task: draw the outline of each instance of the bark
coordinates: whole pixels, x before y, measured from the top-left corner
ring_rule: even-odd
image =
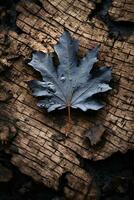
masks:
[[[88,199],[92,197],[96,200],[99,196],[99,192],[94,180],[94,175],[87,172],[81,165],[81,159],[91,159],[95,161],[105,159],[117,151],[124,153],[129,149],[134,149],[133,120],[133,72],[134,50],[133,41],[134,39],[133,30],[126,37],[126,33],[122,38],[109,37],[110,26],[95,14],[89,21],[89,17],[95,9],[95,5],[92,1],[82,0],[70,0],[66,1],[52,0],[46,0],[36,1],[33,0],[29,1],[21,1],[15,6],[18,13],[16,20],[17,28],[1,28],[0,39],[0,74],[1,80],[0,84],[1,90],[0,95],[1,117],[1,126],[9,126],[7,137],[12,133],[17,135],[10,147],[12,154],[12,163],[17,166],[24,173],[31,176],[35,179],[42,182],[48,187],[52,187],[58,190],[62,181],[66,179],[68,183],[63,186],[66,198],[73,199]],[[30,58],[33,50],[40,50],[46,52],[53,51],[53,46],[58,40],[64,29],[64,27],[68,29],[74,37],[80,40],[80,54],[83,55],[88,48],[91,48],[100,42],[101,46],[99,57],[99,65],[112,66],[113,76],[112,84],[113,90],[105,96],[106,107],[94,114],[90,112],[84,113],[77,111],[73,111],[72,116],[72,125],[71,132],[67,137],[65,136],[66,112],[56,112],[49,114],[36,106],[37,100],[31,94],[27,86],[26,81],[40,77],[32,68],[28,67],[27,62]],[[114,1],[109,10],[109,16],[115,16],[115,20],[121,19],[131,21],[133,16],[131,7],[134,2],[131,0],[123,7],[129,15],[125,14],[122,19],[120,16],[120,2],[124,6],[123,1]],[[100,141],[96,145],[92,146],[85,136],[86,132],[98,123],[102,125],[104,130]],[[124,29],[126,25],[124,22]]]

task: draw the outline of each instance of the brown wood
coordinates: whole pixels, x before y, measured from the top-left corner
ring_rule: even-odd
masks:
[[[114,153],[118,151],[124,153],[129,149],[134,149],[133,118],[133,85],[133,76],[134,48],[133,44],[134,38],[133,34],[123,40],[118,40],[109,37],[109,31],[107,25],[100,20],[94,17],[89,22],[88,17],[91,12],[95,8],[95,4],[87,0],[62,0],[41,0],[43,6],[38,5],[35,0],[27,1],[22,0],[18,4],[16,8],[19,13],[16,23],[22,32],[18,33],[10,28],[4,29],[1,28],[0,37],[0,73],[1,81],[0,85],[1,89],[0,95],[1,109],[1,118],[2,124],[6,123],[9,128],[9,132],[12,132],[11,125],[18,130],[17,135],[10,148],[12,155],[12,163],[17,166],[21,171],[39,181],[43,182],[46,186],[55,188],[58,191],[60,181],[63,177],[67,179],[68,183],[64,188],[65,196],[70,199],[89,199],[92,197],[96,200],[99,196],[99,192],[91,174],[87,173],[82,167],[80,159],[91,159],[95,161],[107,158]],[[69,135],[65,138],[65,126],[67,119],[66,111],[56,112],[49,114],[36,106],[37,99],[32,96],[30,91],[27,86],[26,81],[41,77],[26,64],[28,59],[30,59],[33,50],[40,50],[45,52],[49,52],[53,51],[53,46],[58,40],[59,37],[63,32],[65,26],[71,32],[72,36],[80,40],[80,54],[83,55],[88,48],[91,48],[100,42],[101,46],[99,57],[99,65],[111,66],[113,72],[112,91],[105,96],[106,107],[94,114],[89,112],[85,113],[77,111],[72,111],[72,127]],[[97,123],[101,124],[105,130],[98,145],[91,146],[89,142],[85,137],[86,132]],[[116,12],[116,19],[120,18],[119,13],[120,8],[115,2],[125,2],[123,1],[115,1],[109,11],[113,16]],[[129,1],[127,5],[128,9],[126,12],[130,13],[131,6],[134,0]],[[9,99],[9,93],[13,95]],[[129,19],[132,19],[131,13]],[[129,16],[125,14],[123,17]]]

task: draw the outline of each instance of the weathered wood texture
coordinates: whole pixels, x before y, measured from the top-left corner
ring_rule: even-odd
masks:
[[[16,7],[18,14],[16,23],[22,32],[17,33],[10,29],[1,31],[0,35],[1,69],[1,82],[2,86],[1,95],[1,115],[8,116],[10,123],[16,120],[18,133],[11,147],[13,156],[12,163],[19,167],[21,171],[31,176],[35,179],[44,182],[45,185],[58,189],[60,181],[63,177],[67,179],[68,183],[64,188],[66,196],[71,199],[90,199],[92,195],[97,200],[97,187],[92,181],[92,176],[82,168],[80,160],[84,158],[95,160],[105,159],[115,152],[120,151],[124,153],[129,149],[134,149],[133,120],[133,76],[134,48],[133,43],[134,39],[134,35],[132,34],[124,40],[120,41],[109,37],[109,31],[107,27],[101,20],[94,17],[89,22],[88,17],[91,12],[95,8],[95,4],[87,0],[69,0],[65,1],[57,0],[42,0],[42,6],[34,1],[20,1]],[[103,65],[111,66],[113,71],[112,91],[105,95],[106,107],[94,114],[90,113],[84,113],[77,111],[73,111],[72,115],[73,121],[73,125],[70,133],[66,139],[65,134],[66,112],[57,112],[49,114],[36,106],[37,99],[33,98],[27,86],[26,81],[33,79],[40,78],[33,69],[27,66],[27,59],[31,59],[31,54],[33,50],[40,50],[46,52],[53,51],[53,44],[57,43],[59,37],[62,33],[65,26],[74,37],[80,40],[80,54],[85,53],[86,49],[91,48],[100,42],[101,46],[99,57],[99,64]],[[105,130],[101,140],[97,145],[92,147],[84,136],[86,131],[90,129],[96,122],[104,126]],[[114,1],[110,11],[113,16],[116,12],[116,20],[119,16],[120,8],[120,2],[124,5],[123,1]],[[129,0],[128,4],[124,4],[129,8],[126,12],[130,13],[129,18],[126,14],[122,16],[127,20],[132,19],[130,9],[133,4],[133,0]],[[13,96],[8,102],[3,103],[8,97],[9,89]],[[6,71],[3,78],[5,67],[8,67],[8,76]]]
[[[134,22],[134,5],[132,0],[126,0],[128,1],[120,0],[122,1],[113,0],[113,2],[111,8],[109,9],[109,13],[112,17],[114,19],[118,21],[121,20],[127,21],[131,21]]]

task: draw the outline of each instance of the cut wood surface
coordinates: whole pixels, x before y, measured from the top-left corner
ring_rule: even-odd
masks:
[[[113,19],[118,20],[116,21],[122,20],[126,21],[130,21],[134,22],[134,5],[132,0],[128,0],[126,1],[122,0],[118,1],[117,0],[113,0],[111,8],[110,7],[109,12]]]
[[[84,0],[69,0],[65,1],[57,0],[26,1],[22,0],[16,6],[17,14],[16,24],[20,31],[17,31],[9,28],[1,29],[0,36],[0,64],[1,90],[0,94],[1,110],[1,118],[2,124],[9,123],[9,131],[11,131],[11,124],[17,127],[17,134],[10,148],[12,155],[12,163],[17,166],[21,171],[39,181],[43,182],[46,186],[55,188],[57,191],[63,178],[67,180],[67,184],[64,186],[64,190],[66,198],[79,200],[83,199],[98,198],[99,192],[93,178],[93,174],[85,171],[82,166],[81,159],[99,160],[104,159],[119,151],[124,153],[129,149],[134,149],[133,118],[133,88],[133,74],[134,52],[134,36],[133,32],[124,39],[120,39],[109,36],[109,29],[103,21],[95,16],[89,20],[89,16],[94,10],[96,5],[92,1]],[[103,65],[112,67],[112,74],[113,78],[111,84],[113,90],[107,93],[104,97],[106,104],[105,108],[96,112],[90,112],[84,113],[80,111],[72,111],[72,128],[67,138],[65,135],[65,128],[67,117],[66,111],[54,112],[49,114],[45,111],[37,107],[37,99],[33,97],[27,85],[26,81],[39,78],[41,76],[26,64],[31,58],[33,50],[38,50],[49,53],[53,51],[53,45],[57,43],[60,35],[64,32],[64,28],[68,29],[73,37],[80,40],[80,55],[84,54],[86,50],[96,46],[96,44],[101,44],[98,65]],[[103,131],[102,136],[97,144],[92,146],[88,139],[85,136],[88,131],[97,124],[101,124]],[[115,10],[120,10],[119,6],[121,1],[114,1],[109,11],[110,15],[116,14],[116,21],[120,17]],[[132,0],[128,0],[126,12],[132,13],[129,8],[134,5]],[[132,20],[132,17],[127,18],[127,14],[124,20]]]

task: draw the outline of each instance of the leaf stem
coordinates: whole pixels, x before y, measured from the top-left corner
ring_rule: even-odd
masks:
[[[66,108],[68,108],[68,122],[70,125],[71,121],[71,109],[70,105]]]
[[[70,105],[67,106],[68,118],[66,128],[66,132],[65,130],[66,136],[67,136],[71,128],[71,109]]]

